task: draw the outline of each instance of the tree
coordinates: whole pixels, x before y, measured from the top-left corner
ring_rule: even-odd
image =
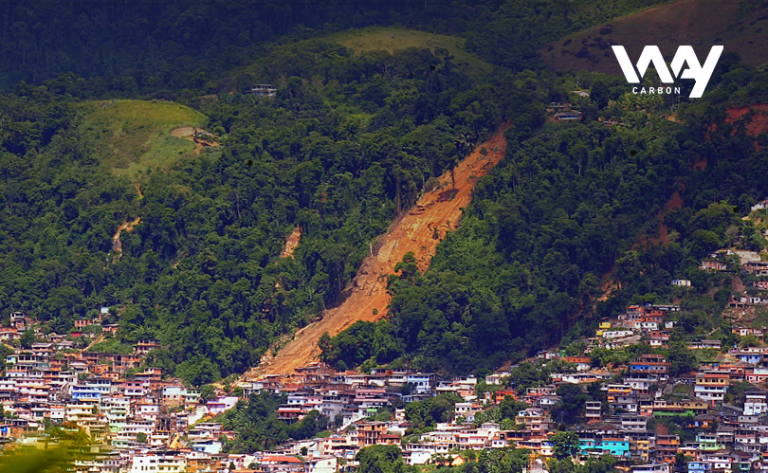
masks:
[[[602,81],[596,81],[592,86],[590,93],[590,98],[601,110],[607,106],[610,99],[610,91],[607,85]]]
[[[147,444],[148,440],[147,434],[143,432],[139,432],[138,434],[137,432],[136,438],[137,442],[141,444]]]
[[[402,472],[405,466],[400,448],[393,445],[376,445],[360,449],[354,458],[359,462],[359,467],[358,471],[361,473],[393,473]]]
[[[205,384],[200,389],[200,398],[206,402],[217,399],[217,395],[215,386],[209,384]]]
[[[761,345],[759,340],[756,336],[752,334],[748,334],[740,339],[738,344],[740,348],[756,347]]]
[[[498,407],[500,412],[499,416],[502,420],[507,419],[514,420],[519,412],[527,408],[528,406],[525,402],[517,401],[512,397],[508,395],[501,400]]]
[[[36,341],[36,337],[34,331],[30,329],[23,332],[20,338],[20,343],[23,348],[29,349]]]
[[[581,416],[585,408],[587,396],[579,385],[569,384],[564,384],[557,388],[557,393],[561,398],[559,409],[558,409],[566,422],[568,423],[572,422]]]
[[[561,460],[567,457],[574,455],[580,451],[578,435],[574,432],[566,431],[557,431],[550,438],[553,443],[553,451],[556,457]]]
[[[668,354],[668,360],[671,364],[670,369],[670,376],[678,376],[696,370],[698,363],[695,356],[682,340],[676,342],[672,342]]]

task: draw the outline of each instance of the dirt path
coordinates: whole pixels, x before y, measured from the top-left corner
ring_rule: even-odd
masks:
[[[386,290],[387,276],[395,272],[394,267],[407,252],[414,252],[421,272],[427,269],[439,243],[448,232],[457,229],[464,208],[471,202],[472,191],[478,180],[500,161],[504,155],[506,144],[503,134],[507,126],[501,129],[487,142],[481,145],[455,168],[456,191],[451,184],[451,172],[444,173],[439,180],[442,185],[425,194],[409,212],[393,224],[388,233],[380,238],[371,255],[365,259],[353,281],[345,291],[345,300],[340,306],[327,310],[321,320],[306,327],[282,348],[275,357],[267,356],[262,364],[247,374],[245,378],[252,378],[262,374],[289,374],[321,355],[316,343],[324,332],[335,335],[358,320],[375,321],[386,315],[390,297]],[[484,147],[488,152],[484,157],[479,150]]]
[[[113,241],[112,246],[113,251],[119,256],[122,252],[122,248],[120,238],[120,236],[123,231],[130,232],[136,225],[140,223],[141,218],[138,217],[134,220],[125,222],[119,226],[115,234],[113,235],[112,240]]]
[[[195,144],[195,154],[199,155],[201,150],[206,147],[216,147],[221,145],[213,138],[213,135],[212,135],[202,129],[189,126],[182,127],[176,128],[171,131],[171,135],[178,138],[182,138],[191,141]],[[214,141],[206,141],[198,139],[196,135],[201,134],[209,137]]]
[[[87,351],[95,345],[105,340],[105,335],[106,334],[102,333],[96,337],[86,348],[82,350],[83,352]]]

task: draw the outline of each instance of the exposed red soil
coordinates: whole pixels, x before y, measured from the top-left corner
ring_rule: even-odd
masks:
[[[293,257],[293,253],[298,246],[299,245],[302,233],[301,227],[296,226],[293,230],[291,234],[287,237],[285,245],[283,250],[281,254],[281,258]]]
[[[668,435],[669,433],[669,428],[665,425],[660,422],[658,423],[657,423],[655,427],[655,431],[657,435]]]
[[[746,130],[749,135],[755,137],[768,131],[768,105],[764,104],[757,104],[746,107],[734,108],[728,108],[726,122],[733,123],[743,120],[749,120],[744,116],[753,111],[751,120],[745,123]],[[758,151],[762,148],[755,142],[755,146]]]
[[[364,260],[357,274],[350,285],[344,292],[344,300],[339,306],[326,310],[321,320],[302,329],[273,357],[268,355],[260,366],[252,370],[246,377],[253,377],[266,373],[287,375],[293,373],[295,369],[317,359],[321,352],[317,344],[323,333],[328,332],[332,337],[357,321],[377,321],[386,315],[391,297],[386,289],[388,275],[395,273],[394,267],[409,252],[414,252],[420,272],[426,271],[439,243],[447,233],[457,228],[462,215],[462,210],[470,204],[473,190],[479,178],[483,176],[503,158],[506,147],[504,135],[508,125],[503,127],[487,142],[481,145],[454,169],[455,185],[451,182],[451,171],[444,173],[439,179],[441,185],[425,193],[412,209],[392,224],[388,233],[382,236],[372,250],[372,254]],[[488,151],[485,157],[480,151],[483,147]]]
[[[678,191],[676,191],[671,197],[663,210],[659,213],[658,217],[660,221],[659,226],[659,237],[651,240],[656,244],[661,243],[665,245],[669,243],[668,234],[668,228],[664,225],[663,221],[666,215],[676,209],[681,209],[683,206],[683,201]],[[703,166],[706,167],[706,159]]]
[[[595,300],[592,309],[593,313],[594,312],[597,302],[606,302],[615,290],[621,289],[620,283],[616,280],[615,276],[616,266],[614,262],[614,264],[607,274],[603,278],[603,282],[601,288],[601,296]]]
[[[736,107],[728,108],[726,112],[726,122],[732,124],[744,121],[746,131],[748,135],[755,137],[768,131],[768,105],[764,104],[755,104],[744,107]],[[717,130],[717,126],[713,124],[705,134],[705,138],[709,141],[709,133]],[[758,152],[761,148],[760,145],[755,142],[755,147]],[[745,116],[752,111],[752,117]],[[735,129],[730,133],[735,134]]]
[[[641,236],[638,241],[634,246],[634,248],[642,247],[651,244],[656,245],[660,244],[665,245],[669,243],[669,233],[668,229],[663,222],[666,215],[675,210],[683,207],[683,201],[678,191],[675,192],[656,216],[659,220],[659,236],[652,238]],[[706,161],[703,165],[706,166]]]
[[[692,167],[693,170],[700,171],[704,171],[708,165],[708,161],[706,157],[697,157],[697,158]]]

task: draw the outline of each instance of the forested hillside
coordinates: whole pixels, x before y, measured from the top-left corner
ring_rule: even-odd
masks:
[[[590,332],[601,316],[614,316],[630,303],[667,302],[681,298],[687,310],[679,316],[684,332],[694,335],[716,328],[729,292],[718,278],[709,277],[697,268],[701,257],[743,236],[752,250],[765,247],[765,239],[739,217],[748,214],[752,203],[768,194],[768,184],[758,177],[767,169],[768,156],[745,131],[745,122],[735,125],[724,122],[728,104],[743,104],[745,89],[763,90],[768,75],[727,59],[719,68],[718,84],[712,84],[706,99],[682,108],[685,126],[660,117],[668,108],[661,97],[622,95],[626,86],[620,81],[604,83],[599,75],[591,76],[592,97],[585,109],[593,118],[570,126],[545,126],[534,137],[507,148],[507,156],[476,189],[474,199],[458,231],[447,238],[423,276],[406,260],[400,275],[389,282],[393,296],[390,320],[376,325],[361,322],[325,343],[324,359],[335,364],[370,367],[389,362],[445,372],[488,372],[507,361]],[[685,204],[662,218],[672,236],[660,242],[658,216],[676,191]],[[673,277],[684,277],[695,281],[695,293],[675,291],[670,283]],[[693,165],[703,159],[707,163],[705,171]],[[612,286],[616,286],[607,299],[598,300]],[[708,294],[714,289],[722,289],[714,300]],[[611,127],[595,119],[617,121]]]
[[[636,274],[654,274],[658,281],[689,272],[697,258],[724,238],[722,199],[742,206],[765,193],[762,182],[717,178],[716,171],[739,177],[762,170],[763,156],[741,130],[723,123],[728,102],[751,100],[742,90],[765,90],[765,74],[740,65],[736,56],[720,62],[707,99],[679,112],[686,124],[661,119],[669,104],[665,101],[623,97],[627,83],[602,76],[581,75],[581,85],[591,89],[592,99],[571,98],[575,77],[547,71],[535,52],[550,40],[658,2],[634,0],[571,2],[557,0],[362,4],[285,2],[281,4],[192,0],[172,3],[74,2],[63,12],[58,3],[0,5],[1,83],[9,89],[0,98],[0,313],[23,309],[49,332],[68,333],[76,320],[109,305],[113,310],[107,321],[120,324],[119,334],[93,349],[121,351],[141,339],[155,339],[164,347],[151,353],[147,362],[198,385],[247,370],[280,337],[306,325],[336,303],[377,236],[429,186],[503,123],[511,120],[506,156],[499,168],[481,182],[459,230],[440,245],[431,269],[422,276],[407,259],[389,285],[394,297],[389,321],[358,325],[323,344],[327,361],[350,366],[410,362],[422,369],[462,372],[485,371],[504,361],[581,332],[606,282],[621,281],[621,289],[594,309],[605,314],[634,297],[664,298]],[[413,48],[388,52],[384,48],[348,48],[341,43],[357,32],[338,33],[344,28],[370,25],[418,27],[431,32],[461,36],[449,44],[464,45],[460,60],[445,48]],[[678,239],[662,249],[644,249],[636,243],[659,227],[654,218],[676,190],[684,197],[685,209],[666,216]],[[190,151],[168,137],[165,127],[184,124],[204,127],[221,146]],[[184,103],[182,118],[142,121],[114,112],[117,98],[139,100],[141,110],[181,110]],[[571,100],[583,114],[582,124],[545,125],[546,103]],[[302,237],[291,258],[279,258],[287,236],[299,226]],[[277,86],[274,99],[241,93],[260,81]],[[708,170],[695,173],[690,165],[705,156]],[[120,252],[112,247],[119,227]],[[600,118],[624,123],[609,127]]]
[[[29,86],[3,98],[3,168],[2,311],[26,310],[57,332],[67,331],[75,320],[102,304],[119,308],[120,340],[126,343],[155,338],[168,349],[158,352],[152,361],[198,384],[241,371],[258,362],[259,356],[278,334],[303,326],[325,307],[334,304],[375,237],[385,231],[391,218],[414,202],[428,178],[441,173],[509,115],[509,86],[502,96],[492,82],[477,88],[451,64],[451,59],[425,50],[356,56],[342,46],[314,43],[270,57],[264,66],[291,77],[274,99],[229,94],[200,108],[223,146],[185,159],[165,172],[148,173],[141,182],[142,197],[130,181],[114,177],[100,165],[94,134],[83,126],[67,97]],[[279,259],[284,240],[295,225],[303,229],[302,240],[293,258]],[[142,217],[132,231],[121,233],[122,256],[110,256],[112,234],[122,222]],[[323,73],[323,81],[309,81]]]
[[[468,49],[490,62],[518,71],[539,66],[537,47],[562,36],[663,1],[659,0],[591,0],[575,3],[569,0],[493,0],[446,2],[435,0],[420,0],[348,2],[311,2],[304,0],[273,2],[189,0],[175,2],[107,1],[36,2],[30,3],[4,2],[0,7],[0,60],[5,65],[0,72],[0,86],[10,87],[21,81],[37,84],[65,73],[92,79],[90,90],[102,95],[111,91],[133,94],[141,93],[160,98],[178,98],[184,90],[215,91],[240,85],[224,79],[235,68],[247,65],[274,47],[274,43],[326,34],[348,28],[394,24],[446,34],[455,34],[468,38]]]

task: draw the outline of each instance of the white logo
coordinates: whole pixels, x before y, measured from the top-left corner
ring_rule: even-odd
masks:
[[[713,46],[704,64],[700,64],[692,46],[679,46],[670,66],[673,73],[670,72],[658,47],[654,45],[645,47],[637,63],[638,76],[623,46],[613,45],[612,49],[626,78],[629,83],[640,83],[640,78],[644,76],[650,64],[653,64],[662,83],[671,85],[679,75],[681,79],[692,79],[696,81],[689,98],[700,98],[706,87],[716,66],[724,47],[720,45]],[[685,62],[687,68],[680,73]]]

